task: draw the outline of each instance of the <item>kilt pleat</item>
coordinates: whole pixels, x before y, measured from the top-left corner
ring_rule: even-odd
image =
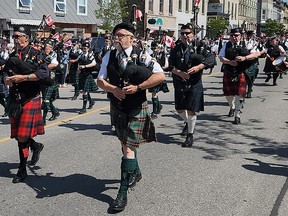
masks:
[[[238,81],[232,81],[231,77],[226,73],[224,73],[223,80],[223,88],[224,96],[233,96],[237,95],[243,97],[245,97],[246,93],[246,81],[244,73],[241,73],[239,78]]]
[[[98,86],[96,84],[95,80],[94,80],[92,75],[87,75],[89,76],[81,75],[80,73],[79,78],[79,89],[84,91],[85,92],[96,92],[98,90]]]
[[[199,80],[196,84],[192,85],[187,89],[183,90],[184,89],[175,89],[174,98],[175,96],[175,109],[178,110],[187,110],[191,111],[196,112],[204,111],[204,94],[203,89],[202,80]]]
[[[54,84],[52,86],[48,86],[44,88],[42,92],[43,98],[43,100],[46,100],[53,101],[59,98],[59,88],[57,83],[55,81]]]
[[[142,104],[142,107],[133,110],[128,114],[129,118],[128,127],[125,129],[117,129],[116,127],[116,132],[118,139],[122,142],[120,143],[125,144],[128,146],[134,146],[138,147],[141,144],[157,141],[154,123],[153,123],[151,118],[149,114],[148,103],[147,101]]]
[[[72,83],[79,83],[79,72],[78,74],[77,70],[71,70],[70,68],[69,75],[69,82]]]
[[[11,138],[30,138],[34,137],[38,135],[44,134],[44,128],[41,110],[41,100],[40,96],[37,96],[23,106],[23,112],[20,118],[17,120],[10,116],[11,132]]]

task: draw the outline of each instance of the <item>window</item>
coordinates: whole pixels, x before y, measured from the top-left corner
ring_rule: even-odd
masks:
[[[159,0],[159,12],[163,13],[163,0]]]
[[[234,16],[236,20],[237,18],[237,4],[235,4],[235,15]]]
[[[153,0],[149,0],[149,11],[153,11]]]
[[[64,15],[66,12],[66,0],[54,0],[54,13],[57,15],[62,15],[60,14]]]
[[[178,10],[181,11],[182,11],[182,0],[179,0],[178,3]]]
[[[169,0],[169,14],[173,14],[173,0]]]
[[[230,14],[230,1],[228,1],[228,14]]]
[[[30,10],[32,10],[32,0],[18,0],[17,3],[17,8],[20,12],[24,12],[28,13],[26,12],[30,13]]]
[[[231,14],[231,18],[234,19],[234,3],[232,1]]]
[[[203,15],[205,12],[205,0],[202,0],[202,5],[201,10]]]
[[[77,15],[87,15],[87,0],[77,0]]]
[[[262,10],[262,14],[261,19],[264,20],[266,19],[266,10]]]
[[[189,0],[186,0],[185,11],[188,12],[189,12]]]

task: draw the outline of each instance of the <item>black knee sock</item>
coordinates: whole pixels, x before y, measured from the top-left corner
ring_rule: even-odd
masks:
[[[30,144],[29,140],[26,142],[18,142],[19,153],[20,163],[19,167],[22,168],[26,168],[27,159],[29,155],[29,144]]]
[[[83,108],[81,109],[86,109],[88,97],[87,95],[83,95]]]

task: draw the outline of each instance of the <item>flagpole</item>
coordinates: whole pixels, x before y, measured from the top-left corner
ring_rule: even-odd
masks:
[[[133,4],[131,7],[131,22],[134,27],[135,31],[135,34],[137,29],[136,23],[137,25],[136,18],[136,11],[137,7],[136,4]]]

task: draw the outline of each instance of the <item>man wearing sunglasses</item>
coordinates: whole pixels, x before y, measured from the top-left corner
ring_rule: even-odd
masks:
[[[156,141],[155,129],[150,117],[145,90],[163,82],[165,79],[164,73],[160,65],[156,61],[153,66],[151,76],[147,79],[139,84],[128,83],[124,85],[123,77],[127,73],[129,68],[134,67],[142,70],[141,66],[137,67],[141,58],[140,50],[133,46],[134,32],[135,30],[133,24],[121,23],[114,27],[113,31],[115,50],[108,51],[103,58],[97,81],[99,87],[106,91],[110,100],[111,110],[111,118],[115,124],[116,134],[121,143],[123,155],[121,163],[121,177],[120,186],[117,197],[111,205],[111,210],[120,211],[124,210],[127,203],[127,194],[128,188],[133,188],[142,177],[137,159],[136,150],[142,143]],[[151,56],[146,53],[146,59],[144,63],[147,68],[151,60]],[[133,79],[139,78],[142,75],[138,72],[134,74]],[[137,65],[131,65],[129,59],[135,60]],[[122,125],[118,123],[126,123]]]
[[[236,29],[231,29],[230,38],[228,42],[224,44],[219,53],[219,59],[223,64],[222,68],[222,72],[224,72],[223,79],[223,91],[226,98],[230,107],[230,110],[227,117],[234,117],[233,124],[241,124],[240,118],[240,114],[246,94],[246,81],[244,71],[252,64],[251,60],[259,57],[263,53],[257,52],[252,53],[247,49],[247,45],[241,40],[241,29],[235,28]]]
[[[42,119],[40,91],[43,80],[49,76],[49,72],[47,64],[43,63],[44,57],[40,55],[38,51],[31,47],[30,48],[29,41],[30,31],[27,27],[17,26],[14,29],[13,36],[16,47],[14,52],[10,56],[4,68],[4,76],[3,80],[5,84],[10,86],[9,90],[10,100],[8,104],[9,115],[11,127],[11,138],[15,138],[18,143],[20,162],[18,171],[12,182],[15,183],[23,182],[27,177],[26,164],[29,154],[29,146],[33,152],[31,161],[31,165],[35,165],[39,159],[40,153],[43,149],[44,145],[35,141],[33,138],[38,135],[44,134],[44,127]]]
[[[185,126],[181,134],[181,135],[186,136],[186,140],[182,143],[182,147],[191,147],[193,143],[193,136],[194,130],[196,123],[197,118],[196,113],[204,110],[204,96],[202,83],[202,79],[203,69],[210,68],[214,66],[214,59],[212,55],[199,47],[196,46],[194,42],[194,35],[193,31],[195,30],[189,22],[188,24],[181,26],[181,43],[177,44],[175,48],[171,52],[169,59],[169,66],[172,70],[173,83],[175,90],[175,108],[180,117],[184,120]],[[201,50],[201,54],[196,52]]]

